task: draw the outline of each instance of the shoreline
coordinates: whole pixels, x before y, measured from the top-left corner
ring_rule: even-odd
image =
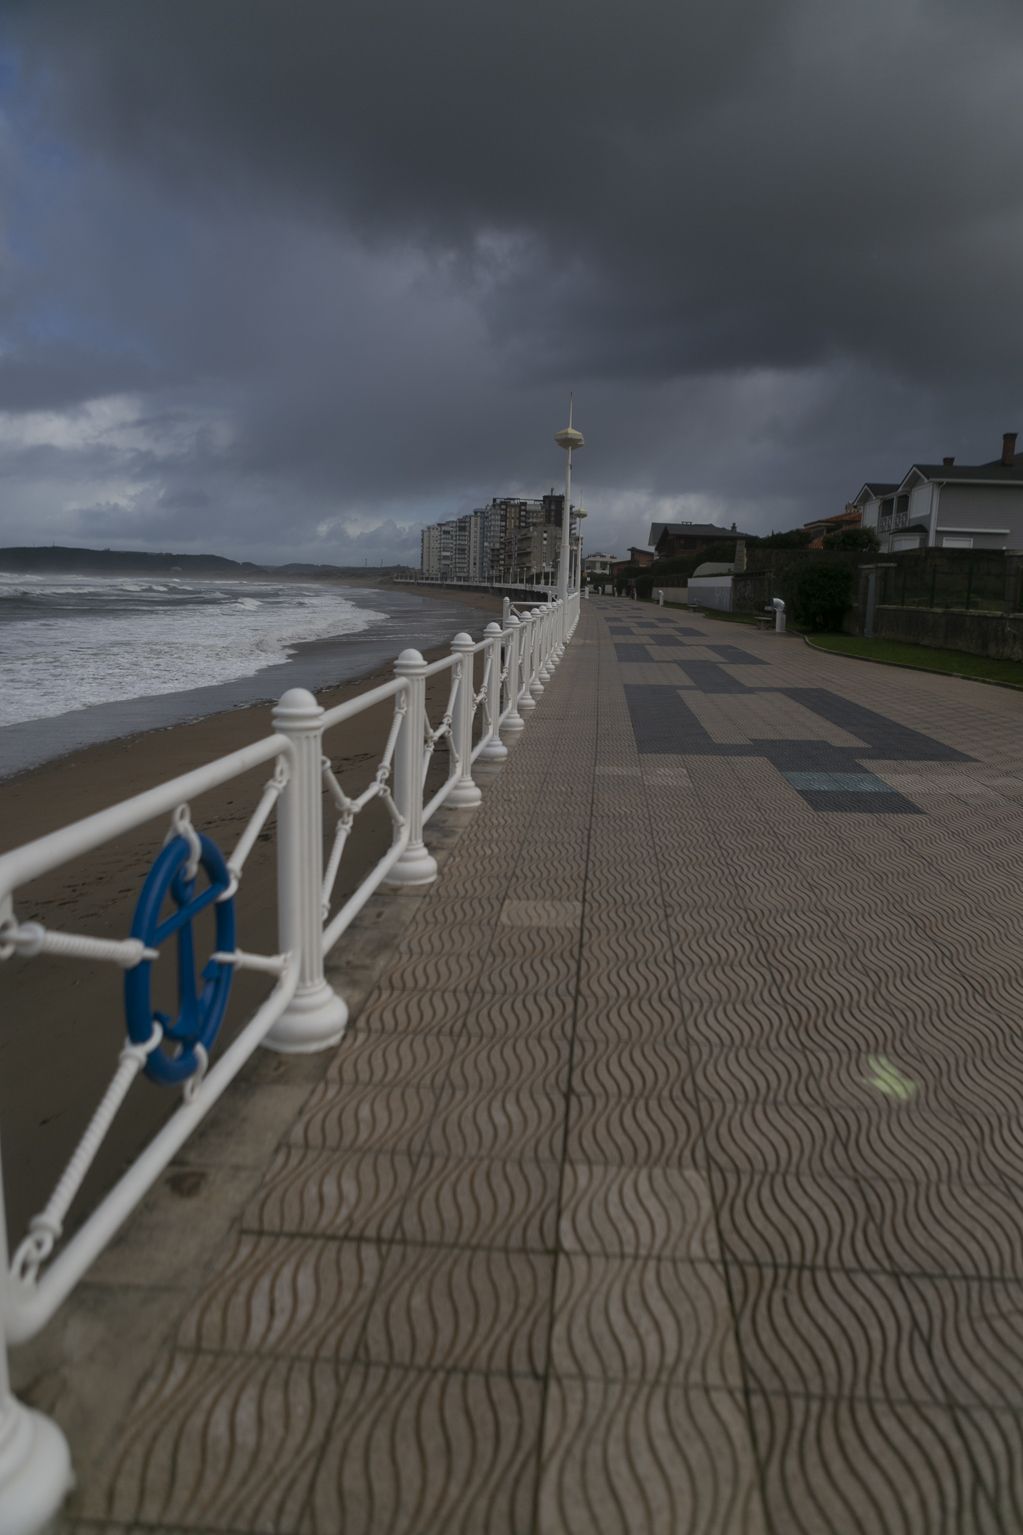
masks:
[[[8,1218],[11,1242],[17,1245],[29,1218],[43,1206],[115,1069],[123,1039],[122,972],[110,965],[61,959],[33,960],[15,958],[1,966],[5,1027],[0,1036],[0,1129],[8,1172]],[[270,734],[270,704],[248,704],[89,746],[23,771],[0,784],[3,850],[25,843]],[[165,838],[164,819],[146,825],[33,883],[18,900],[18,916],[54,928],[101,937],[125,937],[143,879]],[[72,1209],[69,1231],[82,1219],[175,1107],[177,1094],[142,1080],[133,1087]],[[259,953],[276,951],[276,881],[273,830],[263,831],[248,860],[237,900],[240,947]],[[254,809],[270,769],[264,767],[194,800],[195,822],[229,855]],[[371,778],[389,727],[390,706],[384,703],[336,729],[326,740],[336,772],[358,792]],[[379,804],[357,819],[346,853],[334,901],[350,892],[389,844],[391,824]],[[219,1046],[227,1042],[269,987],[263,977],[239,974]],[[353,697],[393,675],[393,659],[358,676],[314,691],[324,708]],[[449,685],[447,673],[428,679],[428,708],[442,713]],[[485,614],[500,614],[500,599],[477,595],[463,604]],[[449,642],[424,650],[427,661],[448,654]],[[170,997],[156,998],[155,1005],[169,1011]],[[329,840],[334,822],[328,813],[326,831]]]
[[[269,708],[289,686],[308,686],[316,695],[342,684],[354,684],[388,666],[406,645],[444,644],[434,603],[439,599],[451,608],[451,637],[463,621],[466,609],[500,612],[500,599],[473,593],[428,592],[433,603],[424,605],[395,587],[371,587],[369,582],[357,587],[350,598],[356,607],[373,608],[373,591],[382,594],[378,610],[388,604],[380,619],[364,629],[294,641],[286,658],[227,681],[167,692],[145,693],[15,723],[0,727],[0,790],[41,767],[63,761],[93,747],[132,740],[141,735],[166,731],[248,708]],[[0,848],[6,842],[0,820]]]

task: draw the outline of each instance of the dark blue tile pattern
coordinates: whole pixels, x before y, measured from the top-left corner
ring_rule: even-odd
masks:
[[[708,643],[707,632],[671,624],[672,639],[696,641],[701,648],[713,650],[719,661],[685,660],[681,663],[694,688],[705,695],[778,692],[864,744],[840,747],[821,740],[751,740],[747,743],[721,744],[714,742],[675,684],[625,684],[625,691],[638,750],[642,753],[716,757],[755,757],[767,759],[814,810],[830,813],[923,814],[922,809],[869,772],[870,760],[909,762],[972,761],[967,754],[824,688],[754,687],[738,680],[726,668],[731,665],[769,664],[731,644]],[[650,625],[632,624],[633,642],[615,644],[619,661],[650,660],[649,650],[637,631]]]

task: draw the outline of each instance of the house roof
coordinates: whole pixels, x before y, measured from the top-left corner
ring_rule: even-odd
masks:
[[[654,548],[665,532],[672,536],[698,537],[708,539],[739,539],[750,538],[754,536],[731,528],[724,528],[711,524],[684,522],[660,522],[651,524],[648,542]]]
[[[901,490],[914,474],[926,481],[937,481],[943,483],[988,483],[1023,484],[1023,452],[1016,454],[1011,464],[1003,464],[1001,458],[979,465],[955,465],[916,463],[912,464],[897,489]]]
[[[899,482],[865,482],[855,499],[857,503],[870,498],[901,492],[914,477],[925,482],[989,484],[1023,484],[1023,452],[1018,452],[1010,465],[1003,464],[1000,457],[979,465],[947,465],[943,463],[913,463]]]

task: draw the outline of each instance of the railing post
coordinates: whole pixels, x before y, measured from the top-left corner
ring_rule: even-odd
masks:
[[[518,702],[519,716],[536,708],[536,702],[530,690],[531,686],[536,638],[536,620],[528,613],[520,622],[520,646],[519,653],[520,687]]]
[[[535,607],[530,611],[534,624],[534,641],[530,681],[530,691],[534,699],[540,697],[544,690],[542,678],[542,669],[544,661],[545,627],[549,621],[541,607]]]
[[[502,627],[507,628],[510,620],[512,603],[508,596],[504,596],[502,600]]]
[[[11,1391],[7,1355],[5,1322],[9,1276],[6,1217],[4,1208],[2,1170],[0,1166],[0,1530],[6,1535],[34,1535],[50,1525],[74,1483],[70,1453],[64,1434],[53,1421],[20,1402]]]
[[[563,625],[564,603],[559,597],[544,616],[543,625],[544,638],[543,645],[543,662],[540,673],[541,678],[544,683],[549,681],[556,666],[560,651],[560,638]]]
[[[292,744],[289,778],[280,798],[278,809],[278,926],[281,951],[299,957],[299,981],[293,1000],[265,1037],[264,1045],[283,1053],[308,1053],[331,1046],[341,1039],[348,1017],[348,1007],[324,978],[322,893],[323,845],[322,710],[308,690],[295,688],[285,692],[274,709],[273,724]]]
[[[425,847],[423,839],[423,772],[425,737],[425,677],[426,663],[418,650],[407,649],[401,653],[395,666],[395,675],[408,680],[406,707],[397,745],[395,768],[395,803],[407,826],[408,841],[400,857],[387,875],[386,884],[402,886],[415,886],[431,883],[437,876],[437,862]]]
[[[520,653],[521,643],[524,637],[524,630],[517,616],[513,614],[508,621],[507,628],[509,632],[509,653],[507,691],[510,709],[502,727],[506,734],[513,735],[523,730],[526,725],[520,714]]]
[[[480,753],[480,761],[502,761],[508,756],[508,748],[500,739],[500,720],[502,693],[501,671],[503,631],[497,622],[491,622],[485,627],[484,636],[489,642],[490,663],[488,681],[488,703],[489,726],[487,739]]]
[[[472,742],[475,688],[474,665],[474,642],[469,634],[462,632],[455,636],[451,647],[452,653],[460,658],[461,670],[456,696],[453,726],[454,744],[460,765],[458,777],[447,798],[447,805],[456,808],[473,808],[481,802],[482,794],[472,777]]]

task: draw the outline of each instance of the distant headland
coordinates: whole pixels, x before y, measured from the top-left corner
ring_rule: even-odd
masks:
[[[237,561],[218,555],[143,552],[107,549],[103,550],[48,545],[0,548],[0,571],[22,574],[169,575],[234,579],[280,579],[364,582],[370,579],[387,579],[410,570],[407,566],[341,566],[305,563],[295,563],[273,566]]]

